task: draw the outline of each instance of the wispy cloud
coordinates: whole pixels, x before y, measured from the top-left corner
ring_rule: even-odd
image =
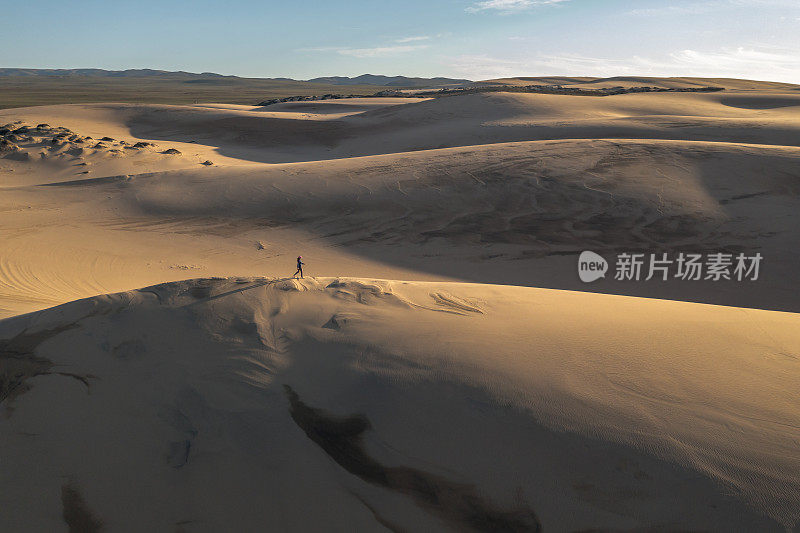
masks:
[[[403,43],[419,41],[424,41],[429,40],[432,38],[429,36],[411,36],[402,38],[395,40],[396,43]]]
[[[399,45],[397,46],[390,46],[367,48],[353,49],[355,48],[346,48],[338,51],[339,54],[361,58],[384,57],[412,52],[428,48],[428,45]]]
[[[709,1],[705,2],[699,2],[680,5],[671,5],[649,8],[639,8],[633,9],[627,12],[628,15],[641,16],[647,17],[650,16],[656,17],[660,16],[681,15],[697,15],[707,13],[719,8],[724,3],[720,2]]]
[[[466,12],[475,13],[485,11],[492,11],[502,13],[509,13],[521,11],[537,6],[552,5],[566,2],[570,0],[482,0],[466,8]]]
[[[305,47],[303,48],[299,48],[294,51],[299,52],[323,53],[327,52],[337,52],[344,49],[343,47]]]
[[[499,58],[486,55],[465,55],[449,59],[447,63],[453,70],[453,74],[473,79],[486,79],[502,77],[563,75],[608,77],[621,75],[717,77],[741,78],[800,83],[800,50],[763,46],[727,48],[710,51],[687,49],[676,51],[659,58],[636,55],[624,58],[610,58],[586,56],[576,54],[538,55],[521,58]]]
[[[770,7],[779,8],[798,8],[797,0],[701,0],[697,1],[649,8],[638,8],[625,12],[629,15],[642,16],[696,15],[698,15],[716,11],[739,7],[742,8],[766,8]]]
[[[299,52],[325,53],[335,53],[341,55],[362,58],[391,57],[397,55],[416,51],[428,48],[428,45],[391,45],[389,46],[382,46],[367,48],[329,47],[321,47],[303,48],[296,50]]]
[[[429,44],[422,44],[434,38],[429,35],[413,35],[395,39],[391,42],[383,45],[373,47],[359,48],[342,46],[320,47],[309,47],[295,50],[299,52],[328,53],[334,53],[340,55],[361,58],[372,58],[389,57],[414,52],[428,48]]]
[[[785,79],[790,78],[800,82],[800,51],[774,47],[765,47],[753,48],[739,47],[711,52],[687,49],[669,54],[672,60],[676,66],[689,68],[693,70],[714,71],[738,76],[748,73],[759,73],[759,79],[769,79],[778,77]]]
[[[529,75],[528,70],[522,61],[516,60],[493,57],[485,54],[473,55],[464,54],[453,58],[448,58],[447,65],[454,71],[462,74],[467,73],[475,80]]]

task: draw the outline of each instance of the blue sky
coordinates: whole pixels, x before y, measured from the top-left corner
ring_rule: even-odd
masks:
[[[43,0],[3,3],[0,34],[13,37],[5,40],[2,67],[57,68],[150,68],[198,72],[207,71],[253,77],[290,77],[302,79],[318,76],[372,74],[463,77],[481,79],[503,76],[577,75],[592,76],[628,75],[738,77],[800,83],[800,0],[686,0],[678,1],[624,0],[351,0],[346,2],[306,0],[300,2],[241,0],[215,1],[204,0],[186,1]]]

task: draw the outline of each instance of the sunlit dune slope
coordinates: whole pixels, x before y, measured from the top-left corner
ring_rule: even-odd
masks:
[[[793,527],[800,516],[800,465],[796,449],[800,416],[795,398],[800,319],[793,314],[531,288],[451,283],[422,283],[345,278],[283,279],[245,278],[185,281],[85,300],[0,322],[0,370],[4,432],[0,432],[6,482],[0,485],[2,529],[57,529],[64,509],[112,529],[165,529],[188,523],[195,532],[228,529],[332,530],[443,529],[490,531],[650,530],[777,531]]]
[[[141,139],[171,143],[200,154],[207,147],[215,149],[218,161],[233,164],[237,159],[273,163],[319,160],[503,142],[558,139],[629,138],[709,141],[796,146],[800,133],[800,92],[762,90],[709,93],[659,93],[627,94],[603,97],[508,93],[471,94],[424,100],[400,98],[296,102],[258,108],[225,105],[171,106],[116,104],[39,107],[0,112],[0,117],[19,117],[32,123],[45,120],[90,134],[101,126],[112,136],[125,134]]]
[[[589,88],[612,87],[640,87],[644,86],[668,89],[708,87],[714,87],[723,88],[728,91],[770,91],[781,90],[796,91],[800,89],[800,85],[788,83],[729,78],[671,77],[621,76],[603,78],[583,77],[523,77],[503,78],[483,81],[477,83],[491,85],[495,84],[516,86],[535,85],[561,85],[565,87],[584,87]]]
[[[420,279],[455,279],[600,291],[785,310],[798,310],[793,290],[797,283],[798,165],[800,150],[794,147],[677,141],[601,140],[557,140],[497,144],[292,164],[200,165],[185,156],[164,155],[151,148],[116,163],[175,161],[175,170],[101,175],[103,154],[84,156],[94,173],[85,176],[42,172],[43,163],[15,162],[16,171],[6,179],[29,185],[5,188],[0,203],[5,255],[0,262],[0,305],[11,315],[82,297],[186,277],[186,269],[197,275],[288,275],[296,255],[307,255],[316,274],[384,272],[393,277]],[[577,254],[586,248],[611,258],[621,251],[659,252],[760,253],[764,256],[763,275],[755,282],[720,281],[618,282],[612,276],[587,286],[575,274]]]
[[[0,316],[8,316],[92,295],[194,276],[287,275],[297,254],[309,256],[315,273],[427,280],[462,280],[586,290],[795,311],[800,310],[794,289],[800,282],[797,253],[800,116],[800,93],[785,85],[727,79],[727,90],[713,93],[646,93],[598,97],[508,93],[473,94],[433,99],[375,98],[285,103],[262,107],[209,104],[182,106],[115,104],[48,106],[0,111],[0,126],[28,131],[3,136],[11,142],[0,151],[0,242],[5,253],[0,260]],[[617,282],[611,276],[587,286],[575,276],[576,255],[587,248],[611,260],[619,252],[763,254],[763,276],[754,283],[667,280],[644,283]]]

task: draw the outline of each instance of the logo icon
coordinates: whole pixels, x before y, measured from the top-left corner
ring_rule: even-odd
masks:
[[[578,266],[578,273],[581,280],[587,283],[592,282],[600,278],[604,278],[608,268],[608,263],[603,257],[591,251],[584,251],[579,255]]]

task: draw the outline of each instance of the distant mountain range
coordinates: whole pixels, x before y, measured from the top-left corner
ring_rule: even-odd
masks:
[[[78,76],[97,77],[156,77],[189,80],[216,79],[245,79],[234,76],[229,76],[213,73],[192,73],[181,71],[169,71],[149,69],[133,69],[118,71],[99,69],[39,69],[17,68],[0,68],[0,76],[65,76],[74,77]],[[289,78],[260,78],[278,81],[298,81],[336,85],[368,85],[394,87],[426,87],[455,86],[473,83],[469,80],[463,79],[453,79],[441,77],[429,78],[364,74],[356,77],[333,76],[327,77],[320,77],[307,80],[297,80]]]
[[[87,69],[39,69],[17,68],[0,68],[0,76],[79,76],[102,77],[161,77],[184,78],[235,78],[235,76],[226,76],[214,73],[192,73],[181,71],[168,71],[149,69],[133,69],[118,71],[91,68]]]

